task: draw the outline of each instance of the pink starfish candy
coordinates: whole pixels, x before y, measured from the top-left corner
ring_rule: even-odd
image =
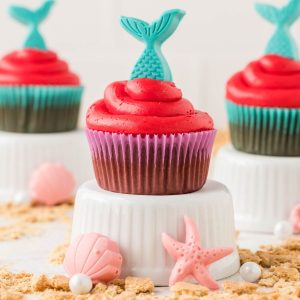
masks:
[[[178,242],[166,234],[162,233],[162,243],[169,254],[174,257],[177,261],[171,273],[169,280],[169,285],[173,286],[176,282],[183,281],[187,276],[191,275],[201,284],[212,290],[220,288],[218,284],[211,276],[208,271],[208,266],[214,262],[230,254],[235,250],[231,247],[223,248],[207,249],[201,248],[199,234],[193,221],[185,216],[184,218],[186,229],[186,239],[185,243]]]

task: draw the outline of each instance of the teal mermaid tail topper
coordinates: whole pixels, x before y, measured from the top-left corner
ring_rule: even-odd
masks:
[[[33,11],[23,7],[13,5],[9,7],[9,14],[21,23],[26,25],[30,28],[30,32],[26,39],[24,44],[24,48],[29,48],[46,49],[45,41],[39,31],[39,26],[41,22],[45,20],[48,15],[51,8],[55,1],[50,0],[46,0],[41,7]]]
[[[146,22],[135,18],[125,17],[121,17],[121,24],[123,28],[137,39],[145,43],[146,48],[141,56],[135,65],[131,75],[131,79],[140,78],[150,78],[159,80],[172,81],[172,75],[168,64],[161,51],[161,45],[174,33],[185,13],[184,11],[177,9],[164,12],[159,19],[149,24]]]
[[[277,8],[271,5],[265,4],[256,4],[255,8],[258,13],[265,19],[270,22],[276,25],[276,30],[274,34],[270,40],[268,44],[265,52],[268,54],[275,54],[286,57],[294,59],[299,59],[298,47],[296,43],[290,33],[289,30],[292,24],[299,18],[300,14],[300,0],[289,0],[288,4],[281,8]]]

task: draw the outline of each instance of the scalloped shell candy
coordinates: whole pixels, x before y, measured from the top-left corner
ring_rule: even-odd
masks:
[[[74,195],[76,184],[74,177],[70,171],[65,168],[62,164],[54,163],[44,163],[35,170],[33,172],[30,179],[29,186],[30,191],[30,195],[34,202],[50,206],[70,201],[70,200]]]
[[[93,283],[104,282],[104,283],[109,282],[118,277],[121,272],[122,261],[123,259],[119,249],[118,245],[107,237],[97,233],[88,233],[80,236],[71,244],[67,251],[63,264],[65,270],[68,274],[71,277],[79,273],[89,276]]]
[[[290,221],[292,224],[294,233],[300,234],[300,203],[299,203],[292,209],[290,217]]]

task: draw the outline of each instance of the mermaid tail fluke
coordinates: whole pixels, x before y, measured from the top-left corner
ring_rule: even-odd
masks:
[[[40,23],[45,20],[49,13],[51,8],[54,3],[55,2],[51,0],[46,0],[41,7],[36,10],[30,10],[24,7],[18,6],[13,5],[9,7],[9,12],[12,17],[17,20],[21,23],[27,25],[31,30],[28,36],[25,41],[24,46],[26,48],[30,48],[47,49],[43,38],[39,32],[38,28]]]
[[[142,20],[128,17],[121,17],[121,24],[124,29],[137,39],[145,43],[146,48],[142,55],[139,59],[135,66],[130,79],[141,78],[151,78],[161,80],[171,81],[172,77],[170,69],[167,62],[163,56],[160,48],[163,42],[164,42],[174,33],[185,13],[184,11],[175,9],[176,10],[170,10],[166,12],[157,20],[150,24]]]
[[[266,53],[273,54],[277,54],[289,58],[298,59],[298,49],[296,44],[289,32],[289,27],[299,18],[300,14],[300,0],[290,0],[286,6],[279,8],[266,4],[261,4],[259,3],[255,5],[256,11],[265,19],[276,26],[276,31],[269,42],[266,49]]]

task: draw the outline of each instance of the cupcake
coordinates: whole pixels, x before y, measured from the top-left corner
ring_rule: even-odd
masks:
[[[173,83],[170,69],[160,50],[161,45],[176,29],[184,14],[182,10],[171,10],[166,12],[156,21],[150,24],[134,18],[122,17],[121,22],[122,26],[137,39],[145,42],[146,48],[134,68],[130,80],[113,82],[105,89],[104,98],[91,105],[87,113],[87,135],[91,150],[94,169],[97,181],[101,188],[114,192],[133,194],[161,195],[189,193],[201,189],[206,181],[209,166],[212,147],[216,133],[212,118],[206,113],[196,110],[190,102],[183,98],[181,90]]]
[[[256,10],[267,20],[276,25],[276,30],[267,47],[265,55],[259,59],[249,63],[245,69],[235,74],[227,83],[226,103],[229,120],[232,143],[237,150],[255,154],[279,156],[300,156],[300,64],[297,47],[288,31],[289,27],[296,21],[300,14],[300,0],[291,0],[287,5],[280,9],[269,5],[260,4],[256,5]]]
[[[76,128],[81,98],[83,90],[78,76],[70,71],[67,63],[59,58],[56,53],[48,50],[42,37],[38,30],[38,26],[47,16],[54,1],[46,1],[40,8],[35,11],[31,11],[23,7],[11,6],[9,12],[14,18],[29,26],[30,32],[24,44],[24,48],[20,50],[14,51],[4,56],[0,61],[0,130],[13,132],[40,133],[68,131],[72,130]]]

